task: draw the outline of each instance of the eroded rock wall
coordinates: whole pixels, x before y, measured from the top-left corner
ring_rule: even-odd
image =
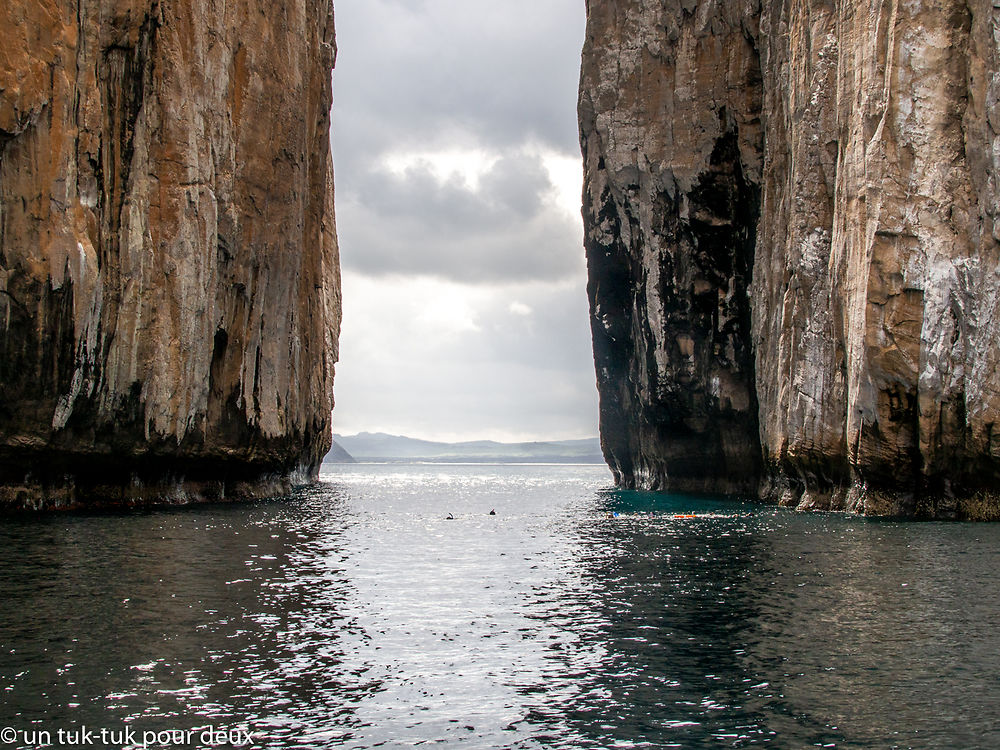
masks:
[[[211,0],[27,0],[0,5],[0,505],[58,505],[232,496],[283,483],[292,471],[312,472],[330,444],[330,415],[340,316],[340,294],[329,139],[330,79],[335,53],[333,10],[329,1],[224,3]]]
[[[866,513],[979,518],[1000,516],[1000,441],[994,435],[1000,398],[998,351],[1000,284],[998,193],[1000,63],[997,10],[986,2],[868,0],[864,3],[709,0],[590,0],[579,113],[585,166],[584,211],[604,448],[624,486],[756,490],[766,499],[812,508],[852,508]],[[728,191],[705,191],[725,173]],[[751,261],[735,264],[750,245]],[[740,439],[746,458],[731,446]]]
[[[586,179],[584,203],[594,345],[601,402],[602,443],[615,476],[624,486],[667,487],[686,490],[747,490],[755,486],[760,460],[748,296],[761,185],[760,70],[740,5],[713,4],[711,19],[685,12],[680,2],[590,2],[579,108]]]

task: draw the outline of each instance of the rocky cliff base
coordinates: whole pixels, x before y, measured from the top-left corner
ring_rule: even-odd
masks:
[[[0,513],[29,511],[101,509],[237,501],[286,495],[296,486],[312,482],[318,474],[317,467],[310,465],[289,466],[284,463],[216,457],[147,454],[142,456],[117,455],[112,452],[75,453],[56,450],[27,450],[6,447],[0,450]]]

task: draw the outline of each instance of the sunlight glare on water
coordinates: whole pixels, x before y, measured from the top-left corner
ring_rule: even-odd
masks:
[[[475,748],[740,747],[1000,747],[1000,639],[992,628],[1000,609],[994,589],[1000,526],[873,521],[837,514],[807,514],[735,501],[612,491],[606,468],[592,466],[358,465],[330,468],[317,485],[277,501],[116,514],[8,518],[0,528],[0,718],[15,730],[129,726],[142,732],[207,726],[246,728],[258,747],[405,747],[426,744]]]

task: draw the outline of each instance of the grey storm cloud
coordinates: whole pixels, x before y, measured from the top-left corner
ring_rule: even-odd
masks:
[[[474,283],[514,280],[554,280],[581,273],[583,265],[578,224],[545,202],[553,187],[545,170],[537,160],[528,156],[503,157],[482,175],[475,190],[457,177],[442,182],[425,166],[410,167],[400,174],[373,170],[361,176],[352,193],[340,196],[338,208],[345,265],[371,275],[398,274],[425,274]]]
[[[531,278],[554,279],[582,271],[582,248],[578,223],[546,202],[552,188],[538,152],[542,148],[578,159],[575,102],[580,36],[586,10],[581,0],[478,2],[474,0],[427,0],[418,3],[393,0],[339,0],[337,6],[338,46],[333,131],[342,261],[346,267],[371,275],[422,273],[477,283]],[[422,152],[470,147],[503,156],[472,189],[457,177],[441,182],[428,166],[413,164],[403,174],[386,170],[383,157],[405,151]],[[535,153],[524,152],[530,142]]]
[[[405,143],[420,147],[446,142],[460,132],[470,133],[500,147],[510,147],[530,138],[558,150],[573,151],[578,147],[575,107],[581,32],[586,17],[583,0],[506,0],[502,3],[467,0],[429,0],[420,3],[379,0],[341,0],[337,3],[338,69],[360,70],[364,75],[334,76],[335,145],[339,142],[338,167],[353,170],[384,143]]]
[[[410,166],[400,174],[372,170],[365,174],[356,186],[358,199],[386,218],[417,216],[440,217],[449,227],[465,231],[477,226],[492,230],[512,220],[529,221],[542,211],[542,200],[552,186],[546,171],[537,160],[527,156],[503,157],[482,175],[475,190],[457,176],[440,183],[427,165]]]

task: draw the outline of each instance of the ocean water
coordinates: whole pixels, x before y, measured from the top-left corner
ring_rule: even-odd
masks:
[[[5,518],[0,527],[0,747],[122,747],[397,748],[418,746],[477,748],[806,748],[1000,748],[1000,526],[879,521],[835,514],[810,514],[732,501],[611,490],[608,470],[592,466],[351,465],[325,471],[319,484],[267,502],[111,514]]]

